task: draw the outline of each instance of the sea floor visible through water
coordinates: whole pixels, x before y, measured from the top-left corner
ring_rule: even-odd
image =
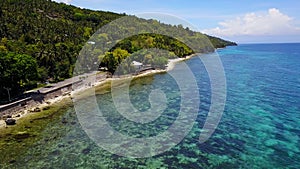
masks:
[[[191,131],[180,143],[164,153],[148,158],[130,158],[117,156],[101,148],[86,135],[79,122],[71,100],[66,100],[45,111],[44,115],[33,114],[31,120],[22,122],[16,130],[10,128],[1,130],[0,139],[0,168],[296,168],[300,168],[300,143],[299,139],[300,133],[300,69],[300,44],[262,44],[258,45],[243,45],[217,50],[223,64],[227,80],[227,97],[225,109],[221,120],[216,130],[210,139],[201,144],[198,140],[210,106],[210,81],[204,66],[199,58],[195,57],[182,63],[178,63],[172,71],[181,71],[185,62],[193,72],[199,88],[201,102],[197,118]],[[176,120],[181,103],[180,92],[175,79],[167,73],[163,73],[135,79],[130,86],[130,100],[136,108],[142,111],[149,109],[151,105],[147,100],[151,91],[158,88],[164,92],[167,98],[167,107],[162,116],[150,123],[143,125],[131,122],[119,114],[114,106],[110,90],[105,87],[96,91],[96,98],[107,120],[115,130],[133,137],[149,137],[164,131]],[[191,97],[186,100],[191,103],[195,100]],[[200,57],[209,57],[209,53]]]

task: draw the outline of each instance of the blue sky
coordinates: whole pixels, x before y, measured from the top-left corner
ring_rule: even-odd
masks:
[[[58,1],[68,3],[79,7],[97,10],[110,11],[118,13],[124,13],[136,15],[140,13],[148,12],[152,12],[170,14],[184,19],[195,27],[200,31],[212,35],[235,41],[239,43],[248,43],[289,42],[300,42],[300,0],[242,0],[238,1],[234,0],[182,0],[130,0],[126,1],[122,0],[55,0]]]

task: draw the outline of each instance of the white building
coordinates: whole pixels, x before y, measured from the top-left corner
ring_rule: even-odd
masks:
[[[136,70],[137,68],[137,70],[142,68],[143,64],[139,62],[135,61],[133,61],[132,64],[135,68]]]

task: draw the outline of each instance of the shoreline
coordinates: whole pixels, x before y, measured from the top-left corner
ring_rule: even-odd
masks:
[[[137,78],[161,73],[165,73],[172,70],[176,65],[179,62],[181,62],[189,59],[198,55],[201,55],[201,53],[197,54],[194,54],[187,56],[183,58],[169,59],[165,69],[155,70],[149,70],[137,75],[121,77],[115,78],[117,77],[108,78],[98,81],[96,81],[92,84],[89,86],[82,86],[66,95],[62,95],[55,98],[46,100],[42,103],[41,103],[29,108],[25,108],[25,109],[21,111],[24,112],[20,114],[20,112],[15,112],[11,117],[17,121],[22,118],[27,116],[28,114],[35,113],[39,113],[43,112],[45,107],[50,107],[54,105],[56,103],[58,103],[62,101],[67,98],[72,99],[74,95],[79,95],[85,91],[86,91],[92,88],[99,87],[113,80],[121,80],[127,78]],[[0,128],[6,128],[7,126],[5,122],[5,119],[0,119]],[[41,110],[40,112],[34,112],[33,110],[37,108]],[[89,78],[95,76],[96,76],[96,74],[92,74]]]

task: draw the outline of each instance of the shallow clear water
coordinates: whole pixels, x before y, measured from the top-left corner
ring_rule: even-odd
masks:
[[[60,121],[53,121],[42,134],[43,138],[30,147],[24,156],[15,159],[15,163],[6,168],[146,168],[271,168],[300,168],[300,44],[262,44],[258,45],[243,45],[217,50],[224,65],[227,81],[227,100],[225,110],[217,130],[209,140],[202,144],[198,142],[200,132],[206,118],[210,104],[210,86],[207,74],[199,58],[195,57],[186,62],[195,75],[199,88],[201,103],[197,120],[191,132],[176,146],[164,153],[150,158],[135,159],[122,157],[114,155],[99,147],[91,140],[87,136],[80,126],[73,108],[66,111]],[[142,78],[133,82],[130,89],[131,100],[138,110],[147,110],[150,106],[148,99],[149,91],[159,88],[164,91],[167,97],[167,108],[161,117],[150,123],[142,125],[131,122],[120,115],[114,107],[110,93],[97,95],[97,100],[101,107],[107,120],[116,131],[135,137],[147,137],[155,135],[167,129],[175,120],[180,106],[180,94],[175,80],[169,74],[161,74]],[[179,71],[183,63],[178,63],[173,71]],[[192,96],[189,100],[193,102]]]

